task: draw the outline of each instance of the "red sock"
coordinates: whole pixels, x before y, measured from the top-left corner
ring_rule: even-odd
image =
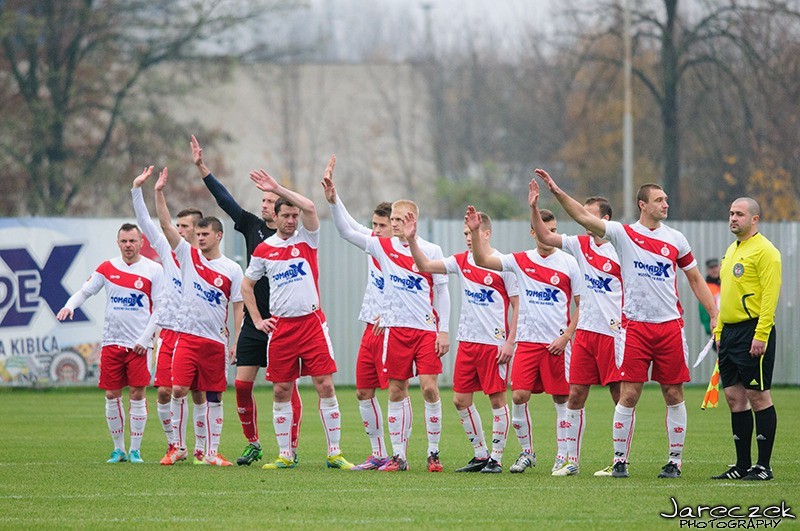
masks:
[[[237,409],[243,432],[249,442],[255,442],[259,440],[257,422],[257,412],[253,396],[253,388],[254,382],[243,381],[236,378],[235,383]]]
[[[297,382],[295,382],[291,399],[293,417],[293,421],[291,429],[291,447],[296,450],[298,446],[299,433],[302,416],[302,408],[303,410],[302,402],[298,390]]]

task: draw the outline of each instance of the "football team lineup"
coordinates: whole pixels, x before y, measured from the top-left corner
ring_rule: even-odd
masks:
[[[537,169],[529,187],[531,249],[503,255],[491,246],[492,219],[471,205],[466,209],[463,228],[465,251],[445,257],[440,246],[417,236],[418,205],[407,198],[376,205],[369,228],[351,217],[334,181],[335,155],[327,163],[321,184],[338,236],[367,254],[368,275],[359,320],[365,324],[355,366],[358,409],[372,452],[362,464],[350,463],[341,448],[342,418],[333,378],[338,369],[319,294],[319,216],[313,200],[282,186],[262,168],[249,174],[262,196],[260,213],[245,211],[205,164],[200,143],[192,135],[189,147],[200,179],[246,240],[247,271],[221,253],[222,222],[191,207],[178,211],[174,221],[167,202],[169,172],[161,169],[153,187],[159,228],[151,218],[141,190],[155,170],[149,165],[134,179],[131,194],[137,224],[123,223],[116,238],[121,254],[102,263],[57,314],[59,320],[71,319],[81,304],[104,288],[106,299],[99,386],[106,394],[106,419],[114,446],[108,463],[142,463],[141,443],[148,417],[146,387],[157,387],[157,413],[168,448],[160,463],[168,467],[185,460],[211,466],[233,466],[220,452],[228,364],[236,364],[235,392],[237,411],[247,446],[234,463],[247,466],[264,459],[253,388],[260,368],[272,386],[272,421],[279,454],[262,466],[266,469],[295,469],[303,408],[296,380],[311,377],[327,447],[326,467],[354,471],[406,472],[413,417],[408,381],[417,376],[424,408],[427,471],[441,473],[440,446],[444,414],[439,388],[443,357],[451,350],[449,275],[465,295],[459,313],[452,391],[455,409],[474,456],[457,473],[522,473],[536,464],[530,405],[532,394],[551,396],[556,422],[552,477],[578,476],[590,387],[607,386],[613,406],[607,465],[593,475],[626,479],[638,404],[645,382],[656,381],[661,388],[666,414],[665,463],[657,478],[681,478],[687,422],[683,383],[689,382],[688,354],[676,284],[679,269],[685,274],[694,295],[707,313],[721,353],[745,343],[763,360],[757,380],[745,362],[719,366],[736,429],[749,440],[737,444],[737,464],[713,479],[772,480],[769,462],[774,436],[774,410],[769,393],[774,349],[770,323],[719,319],[720,311],[683,234],[665,225],[669,207],[665,191],[657,184],[644,184],[637,193],[638,221],[626,225],[613,220],[612,204],[600,195],[580,202],[566,194],[546,170]],[[757,241],[758,204],[743,197],[731,205],[732,233],[748,241]],[[587,232],[580,235],[559,235],[554,213],[539,207],[540,183]],[[485,393],[492,407],[486,431],[473,394]],[[753,404],[758,441],[758,463],[749,462],[753,423],[749,404]],[[140,255],[143,234],[158,255],[160,264]],[[503,460],[512,428],[520,449]],[[388,395],[386,415],[375,393],[380,389]],[[186,425],[194,427],[194,448],[191,454]],[[127,386],[130,404],[127,419],[122,394]],[[770,292],[752,304],[773,304]],[[151,348],[154,335],[158,336],[151,373]],[[233,315],[233,331],[227,329],[229,310]],[[126,419],[130,438],[126,446]]]

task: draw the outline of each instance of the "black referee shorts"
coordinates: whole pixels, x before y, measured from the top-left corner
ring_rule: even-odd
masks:
[[[257,329],[252,325],[245,322],[242,327],[238,338],[236,354],[237,358],[236,363],[237,367],[244,366],[255,366],[266,367],[267,363],[267,345],[269,337],[267,334]]]
[[[744,322],[732,324],[725,324],[722,330],[718,355],[720,375],[723,387],[729,387],[741,382],[744,388],[761,391],[769,390],[771,386],[775,356],[775,327],[771,330],[766,347],[765,354],[759,357],[752,357],[749,352],[754,335],[758,320],[753,319]]]

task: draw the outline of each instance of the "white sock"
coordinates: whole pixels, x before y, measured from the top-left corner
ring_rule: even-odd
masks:
[[[566,413],[567,409],[566,402],[561,404],[553,402],[556,412],[556,428],[557,450],[556,460],[557,459],[567,460],[566,428]]]
[[[141,442],[145,428],[148,415],[146,399],[139,400],[130,400],[130,450],[140,450]]]
[[[193,415],[193,419],[195,442],[195,452],[199,452],[205,455],[208,450],[207,446],[208,442],[208,428],[207,424],[208,408],[208,402],[204,402],[201,404],[194,404]]]
[[[439,443],[441,438],[442,422],[442,410],[441,401],[439,400],[433,403],[425,402],[425,412],[426,426],[428,441],[428,455],[439,451]]]
[[[379,458],[383,458],[387,456],[387,450],[384,439],[384,433],[382,421],[382,412],[378,399],[374,397],[369,400],[359,400],[359,408],[366,432],[370,440],[372,451],[372,455]]]
[[[223,424],[223,404],[221,400],[218,402],[207,402],[207,422],[208,429],[207,434],[208,438],[207,440],[208,454],[213,456],[217,454],[219,446]]]
[[[413,410],[410,396],[407,396],[403,402],[403,410],[404,414],[403,419],[404,425],[403,427],[404,451],[407,456],[408,446],[411,436],[413,424]]]
[[[392,449],[393,454],[406,460],[405,429],[406,421],[405,400],[398,402],[388,401],[388,410],[387,421]]]
[[[125,451],[124,439],[125,417],[121,398],[116,398],[110,399],[106,398],[106,418],[110,434],[114,443],[115,449]]]
[[[575,465],[579,465],[581,442],[585,426],[585,408],[575,410],[571,409],[567,409],[566,418],[566,448],[568,460]]]
[[[528,453],[533,453],[532,446],[532,436],[531,419],[527,403],[521,404],[512,404],[512,423],[522,451]]]
[[[181,398],[172,397],[171,402],[171,423],[173,430],[173,442],[180,448],[186,448],[185,439],[186,429],[186,425],[188,418],[188,405],[185,397]]]
[[[340,412],[337,398],[334,396],[330,398],[319,398],[319,410],[328,445],[328,457],[337,455],[341,453],[340,445],[341,433],[341,423]]]
[[[169,402],[165,403],[166,404],[157,403],[157,414],[168,443],[169,444],[173,444],[173,430],[171,424],[171,406]]]
[[[686,433],[687,419],[687,413],[684,401],[679,404],[667,406],[666,413],[666,426],[669,444],[669,456],[668,460],[675,463],[680,468],[682,465],[682,455]]]
[[[492,409],[493,416],[492,435],[492,445],[491,458],[498,463],[502,463],[502,459],[507,439],[509,424],[509,410],[506,404],[502,408]]]
[[[291,444],[291,429],[293,418],[291,402],[273,402],[273,424],[279,449],[280,455],[285,458],[291,460],[293,459]]]
[[[467,408],[458,411],[462,426],[471,444],[473,445],[475,458],[482,459],[488,458],[488,451],[486,447],[481,418],[473,403]]]
[[[612,431],[613,437],[614,457],[613,462],[628,462],[628,457],[633,436],[635,424],[635,409],[616,404],[613,420],[613,427]]]

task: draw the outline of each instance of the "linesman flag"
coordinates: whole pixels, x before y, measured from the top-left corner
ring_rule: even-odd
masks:
[[[719,383],[720,377],[718,361],[717,361],[713,370],[708,387],[702,402],[701,409],[704,410],[707,408],[717,408],[719,400]]]

